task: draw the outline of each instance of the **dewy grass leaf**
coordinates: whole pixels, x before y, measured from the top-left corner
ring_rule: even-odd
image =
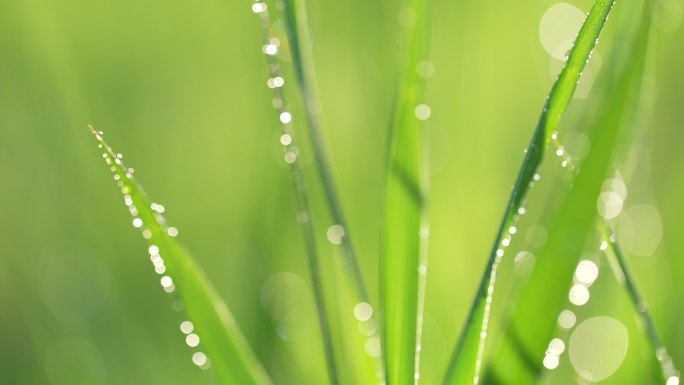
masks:
[[[192,361],[198,366],[214,370],[223,384],[230,385],[268,385],[272,383],[264,369],[248,345],[231,313],[203,272],[195,263],[191,256],[176,240],[177,230],[168,226],[163,216],[164,208],[150,200],[133,175],[133,170],[124,165],[121,154],[115,153],[104,141],[101,133],[89,128],[97,140],[105,161],[112,171],[114,178],[124,197],[124,202],[133,216],[132,225],[140,231],[149,244],[149,254],[164,290],[177,298],[174,302],[177,309],[181,307],[189,319],[181,324],[181,331],[186,334],[186,341],[193,349]]]
[[[616,279],[623,287],[627,293],[637,313],[653,351],[652,357],[660,369],[662,375],[660,383],[679,383],[679,372],[661,339],[646,301],[639,289],[628,262],[618,243],[616,234],[605,219],[599,219],[598,232],[601,242],[600,249],[607,259]],[[641,18],[641,28],[636,31],[636,35],[642,37],[637,42],[641,50],[645,53],[647,61],[646,67],[653,67],[653,54],[648,52],[653,48],[653,37],[650,12],[635,7],[632,11],[633,16],[629,19],[622,20],[620,35],[627,35],[635,33],[633,25]],[[643,110],[635,113],[634,119],[631,119],[633,126],[639,126],[644,119],[641,115],[650,115],[650,111],[646,113]],[[569,166],[568,170],[577,170],[577,166],[569,156],[563,154],[563,167]],[[653,97],[650,92],[642,91],[638,98],[641,99],[641,105]],[[559,140],[554,140],[553,143],[558,151],[562,149]],[[645,75],[648,71],[645,67],[643,71]],[[648,110],[653,109],[650,103]],[[633,142],[641,139],[634,138]]]
[[[463,331],[460,335],[448,366],[444,381],[444,385],[460,385],[478,383],[480,375],[489,319],[489,312],[493,296],[498,264],[505,252],[506,244],[504,240],[516,232],[515,222],[519,215],[523,215],[525,211],[523,204],[530,187],[538,179],[537,172],[553,134],[570,102],[584,67],[589,59],[604,24],[615,1],[596,0],[579,32],[565,65],[550,91],[531,141],[528,147],[485,269],[484,275],[477,292],[475,300],[468,314]]]
[[[323,280],[319,259],[315,233],[310,211],[309,196],[299,160],[299,150],[297,146],[292,123],[293,117],[290,111],[283,91],[284,79],[281,72],[280,64],[276,56],[278,49],[270,33],[271,26],[267,4],[256,1],[252,7],[253,12],[259,15],[264,41],[263,52],[267,55],[270,77],[269,82],[273,83],[272,89],[274,94],[273,105],[277,109],[282,133],[280,141],[283,146],[285,162],[289,165],[290,179],[292,183],[298,211],[298,220],[301,224],[307,253],[313,289],[329,380],[331,385],[336,385],[340,383],[340,375],[333,340],[328,309],[326,305]]]
[[[377,325],[377,308],[372,305],[351,236],[337,192],[330,167],[321,127],[321,108],[312,53],[312,41],[308,18],[307,5],[305,0],[284,0],[288,41],[291,48],[293,62],[299,87],[302,95],[306,120],[315,160],[315,166],[322,185],[325,198],[332,222],[328,227],[328,232],[340,234],[338,240],[333,244],[339,244],[346,281],[335,292],[339,304],[342,320],[352,314],[363,325]],[[346,341],[335,348],[339,351],[337,358],[347,373],[340,373],[340,381],[362,382],[366,383],[377,381],[381,363],[377,354],[369,354],[365,346],[375,343],[378,339],[377,332],[362,334],[355,325],[342,322],[335,331]],[[370,316],[357,317],[357,309],[365,309],[364,313]],[[262,11],[262,20],[266,13]]]
[[[419,375],[419,353],[422,316],[422,299],[426,270],[427,218],[426,214],[427,176],[421,121],[428,117],[426,110],[430,108],[423,104],[424,81],[416,73],[417,65],[427,56],[429,21],[429,0],[414,0],[411,5],[416,15],[415,22],[407,31],[408,53],[399,87],[390,131],[384,224],[381,243],[380,270],[380,279],[383,343],[386,381],[387,385],[417,383]]]
[[[659,383],[669,385],[679,383],[679,376],[680,374],[662,341],[643,297],[631,272],[624,254],[615,239],[615,235],[611,235],[609,228],[605,223],[600,223],[599,229],[606,246],[606,253],[611,265],[618,280],[625,288],[636,309],[654,353],[652,357],[657,361],[662,375]]]
[[[351,239],[350,232],[346,222],[329,165],[327,154],[321,131],[320,112],[321,108],[316,81],[316,77],[311,50],[312,46],[308,23],[305,0],[285,0],[285,12],[289,39],[292,49],[292,56],[299,84],[304,100],[307,122],[312,143],[316,165],[323,187],[327,204],[334,222],[333,226],[339,226],[344,235],[340,238],[345,264],[350,272],[350,276],[360,302],[370,303],[368,292]]]
[[[647,49],[649,20],[648,16],[644,16],[631,45],[637,53],[624,67],[614,66],[615,71],[609,81],[603,105],[597,106],[598,117],[585,131],[591,143],[591,151],[582,164],[582,170],[573,182],[573,186],[550,226],[548,242],[539,252],[534,273],[517,302],[515,312],[503,340],[490,365],[485,379],[487,384],[514,384],[518,385],[535,384],[542,371],[542,363],[551,337],[556,327],[556,319],[568,299],[568,286],[572,280],[572,276],[589,235],[596,230],[596,203],[601,189],[601,185],[609,169],[619,134],[624,122],[632,118],[632,104],[641,85]]]

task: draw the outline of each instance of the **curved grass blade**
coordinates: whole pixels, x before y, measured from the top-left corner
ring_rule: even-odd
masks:
[[[293,62],[306,113],[306,119],[315,160],[316,169],[323,188],[325,198],[332,221],[332,225],[343,234],[340,240],[342,262],[346,279],[337,292],[337,298],[343,309],[341,315],[345,319],[352,313],[352,309],[363,308],[371,315],[358,321],[366,325],[377,325],[376,307],[372,305],[352,240],[338,195],[330,168],[321,127],[321,108],[311,47],[312,43],[305,0],[284,0],[288,41],[291,48]],[[346,370],[344,381],[371,383],[378,380],[378,372],[381,368],[381,359],[367,354],[364,346],[378,339],[374,332],[367,335],[360,334],[356,326],[342,322],[336,330],[346,342],[338,347],[340,363]]]
[[[662,375],[660,383],[678,383],[680,374],[667,350],[662,342],[645,299],[639,290],[638,285],[632,273],[627,259],[618,244],[615,233],[605,219],[599,219],[598,232],[601,242],[600,249],[606,257],[618,283],[623,286],[636,310],[653,352],[652,358],[656,361]],[[647,50],[653,48],[653,28],[648,21],[642,20],[641,30],[637,31],[638,35],[648,36],[649,41],[642,39],[642,44],[648,47],[638,47],[646,52],[647,60],[646,67],[652,68],[654,55]],[[566,155],[562,155],[563,161],[569,171],[577,171],[579,165]],[[642,121],[647,120],[641,115],[650,115],[653,107],[649,107],[646,113],[642,112],[635,113],[634,126],[639,126]],[[632,33],[631,29],[634,23],[630,20],[624,20],[621,35]],[[650,93],[642,91],[639,98],[646,101],[653,97]],[[558,140],[553,140],[552,143],[557,151],[563,149]],[[649,13],[644,10],[640,12],[642,18],[650,18]],[[644,67],[644,73],[649,71]],[[573,172],[572,177],[577,176]]]
[[[490,384],[530,385],[536,383],[543,369],[542,362],[549,342],[555,329],[556,318],[567,301],[567,289],[586,240],[596,229],[596,202],[600,192],[602,182],[609,171],[618,136],[625,122],[633,118],[631,105],[635,100],[641,85],[649,37],[648,30],[650,21],[647,15],[642,18],[632,45],[635,57],[622,68],[615,66],[614,77],[609,77],[605,104],[597,105],[598,117],[586,130],[592,149],[582,164],[582,170],[573,182],[573,186],[550,226],[548,242],[539,252],[535,272],[517,302],[515,312],[500,347],[489,365],[485,383]]]
[[[426,57],[428,49],[429,0],[414,0],[411,5],[417,16],[415,24],[408,31],[408,60],[402,76],[390,129],[384,225],[381,243],[380,268],[380,278],[383,342],[386,381],[387,385],[417,383],[419,376],[419,352],[422,317],[422,307],[426,272],[427,218],[427,175],[421,123],[416,117],[415,109],[423,100],[424,80],[417,76],[415,69],[418,63]]]
[[[272,87],[274,95],[274,104],[278,111],[282,134],[281,143],[284,147],[284,160],[289,166],[290,179],[294,190],[300,223],[302,227],[304,239],[307,250],[308,260],[322,341],[329,380],[331,385],[336,385],[340,383],[338,366],[332,337],[331,328],[325,301],[325,296],[314,228],[311,218],[308,190],[304,180],[298,154],[297,143],[291,123],[292,118],[282,85]],[[277,48],[272,42],[270,31],[271,24],[266,4],[256,1],[251,9],[259,15],[265,47],[264,51],[267,57],[269,66],[270,81],[277,79],[284,83],[279,62],[275,55]]]
[[[103,157],[110,168],[124,197],[125,202],[133,217],[133,225],[141,230],[144,237],[150,245],[149,252],[157,271],[163,274],[161,281],[164,290],[178,297],[185,313],[192,324],[191,329],[200,338],[200,342],[193,356],[193,362],[201,366],[207,366],[209,362],[223,384],[230,385],[268,385],[273,384],[261,364],[248,345],[231,313],[201,269],[196,265],[192,257],[175,239],[177,232],[174,227],[169,227],[162,215],[163,207],[151,202],[142,188],[133,175],[133,171],[124,165],[121,154],[115,153],[104,141],[101,133],[89,126],[91,132],[98,142],[103,152]]]
[[[335,225],[341,226],[345,236],[340,239],[344,258],[360,302],[370,303],[369,294],[360,267],[357,255],[352,243],[350,233],[341,205],[329,165],[328,157],[321,131],[320,112],[320,102],[316,80],[315,69],[310,48],[312,44],[308,24],[305,0],[284,0],[288,35],[292,50],[292,57],[300,88],[303,94],[307,123],[316,161],[316,165],[323,188],[330,213]]]
[[[615,1],[597,0],[583,23],[564,67],[549,93],[531,141],[528,147],[487,263],[484,274],[473,303],[467,317],[464,329],[459,338],[449,363],[444,380],[444,385],[454,385],[475,384],[479,381],[489,320],[489,312],[493,297],[498,265],[505,252],[504,239],[515,233],[515,223],[518,216],[524,213],[524,200],[531,186],[537,178],[536,174],[544,157],[546,149],[554,132],[570,102],[584,67],[589,59],[605,22]]]

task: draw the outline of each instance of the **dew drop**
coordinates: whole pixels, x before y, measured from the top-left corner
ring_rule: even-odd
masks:
[[[581,260],[578,265],[575,272],[575,277],[578,282],[588,286],[594,283],[597,278],[599,273],[599,269],[597,265],[593,261],[587,260]]]
[[[169,276],[163,276],[160,281],[161,285],[165,288],[169,288],[173,286],[173,282],[171,277]]]
[[[419,104],[415,109],[415,114],[416,118],[422,121],[424,121],[430,118],[431,114],[431,108],[426,104]]]
[[[253,4],[251,10],[255,13],[261,13],[266,11],[267,9],[267,5],[264,3],[257,2]]]
[[[280,139],[280,143],[285,146],[290,145],[292,142],[292,137],[291,135],[286,133],[286,134],[281,135]]]
[[[364,345],[365,350],[367,354],[371,357],[375,358],[380,356],[381,354],[381,348],[380,339],[376,337],[372,337],[368,339]]]
[[[556,369],[559,365],[559,358],[557,355],[553,354],[546,354],[544,358],[543,363],[544,367],[551,370]]]
[[[262,51],[266,54],[272,56],[277,54],[278,50],[277,46],[273,44],[267,44],[263,46]]]
[[[285,153],[284,157],[284,161],[289,164],[293,164],[296,161],[297,157],[296,153],[292,151],[289,151]]]
[[[590,298],[590,294],[588,288],[585,286],[580,284],[576,284],[572,286],[569,292],[569,298],[570,302],[577,306],[581,306],[586,304]]]
[[[548,348],[548,352],[552,353],[556,355],[560,355],[564,352],[565,348],[565,344],[562,340],[558,338],[555,338],[550,341]]]
[[[373,311],[372,306],[369,304],[365,302],[361,302],[354,306],[354,315],[358,321],[367,321],[372,318]]]
[[[594,382],[602,381],[612,375],[623,363],[628,347],[628,332],[624,325],[618,321],[609,317],[601,316],[588,319],[579,325],[570,337],[569,342],[569,353],[570,361],[576,372],[585,379]]]
[[[192,333],[186,336],[186,344],[190,347],[195,347],[199,345],[200,341],[199,335]]]
[[[292,121],[292,117],[291,113],[287,112],[282,112],[279,117],[280,121],[284,124],[287,124],[291,122]]]
[[[425,61],[425,60],[419,62],[416,67],[416,71],[418,75],[422,78],[426,79],[431,77],[434,73],[434,65],[429,61]]]
[[[330,226],[327,231],[327,238],[329,242],[336,245],[340,245],[345,234],[344,228],[340,225],[339,224],[335,224],[335,225]]]
[[[190,334],[194,330],[194,326],[192,322],[187,320],[180,323],[180,329],[183,334]]]
[[[204,367],[207,363],[207,356],[202,352],[195,352],[192,357],[192,360],[194,364],[200,367]]]
[[[561,328],[566,330],[570,329],[575,326],[576,321],[576,317],[575,313],[570,310],[562,310],[558,318],[558,323]]]

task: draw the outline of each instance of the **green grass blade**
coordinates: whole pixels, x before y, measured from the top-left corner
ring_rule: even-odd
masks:
[[[603,241],[607,245],[606,256],[612,260],[610,264],[614,269],[619,282],[624,286],[638,314],[654,353],[653,357],[658,363],[662,376],[660,383],[665,384],[679,382],[671,378],[679,379],[679,373],[673,361],[662,342],[652,317],[646,305],[646,302],[640,291],[626,259],[614,236],[611,233],[607,224],[601,223],[599,227]]]
[[[548,345],[556,326],[556,318],[567,301],[568,289],[575,268],[589,235],[596,231],[596,202],[601,190],[601,184],[609,170],[620,131],[624,123],[632,118],[632,106],[641,85],[647,50],[649,20],[645,15],[638,27],[632,46],[637,54],[624,67],[614,66],[614,76],[609,79],[604,105],[597,106],[598,117],[585,131],[591,143],[591,151],[582,164],[582,170],[573,182],[573,186],[549,227],[548,243],[539,251],[534,274],[516,304],[516,309],[501,345],[489,366],[485,384],[513,384],[518,385],[535,384],[543,369],[542,362]]]
[[[290,179],[293,187],[297,207],[300,217],[299,221],[302,227],[304,241],[306,246],[313,289],[329,380],[331,385],[336,385],[340,383],[338,366],[326,304],[322,274],[320,266],[314,227],[312,220],[307,187],[303,176],[298,154],[297,142],[291,122],[292,118],[283,88],[284,87],[273,87],[274,99],[278,101],[277,108],[282,131],[281,142],[284,147],[284,160],[289,166]],[[252,10],[259,15],[265,47],[272,47],[271,24],[266,4],[255,1]],[[283,79],[280,64],[275,54],[277,51],[270,52],[264,49],[268,60],[268,66],[271,79]]]
[[[415,114],[415,109],[422,101],[425,81],[418,77],[415,70],[418,63],[427,55],[429,24],[428,20],[429,4],[428,0],[414,0],[412,6],[417,15],[416,22],[408,31],[408,58],[398,93],[390,132],[384,226],[382,237],[380,263],[380,278],[383,342],[386,381],[387,385],[418,383],[418,356],[417,348],[420,344],[420,324],[422,316],[422,295],[426,270],[426,193],[426,168],[421,125]]]
[[[528,147],[486,266],[485,271],[474,301],[468,314],[464,328],[457,342],[448,366],[444,380],[444,385],[460,385],[478,383],[480,375],[488,326],[489,314],[496,280],[497,266],[505,252],[505,246],[501,241],[515,233],[515,223],[518,216],[524,213],[523,204],[531,185],[535,182],[537,172],[545,155],[545,151],[553,134],[570,102],[582,72],[589,58],[614,2],[612,1],[596,0],[579,32],[564,68],[555,82],[546,101],[531,141]]]
[[[346,321],[357,306],[371,307],[370,318],[360,322],[377,325],[377,307],[373,306],[360,266],[359,260],[352,242],[351,231],[347,224],[331,171],[322,130],[321,108],[313,57],[311,32],[309,26],[306,0],[284,0],[284,9],[287,33],[298,84],[302,95],[305,114],[315,161],[315,167],[322,185],[325,199],[332,222],[328,227],[335,226],[343,231],[339,246],[345,281],[335,292],[341,310],[338,316]],[[343,322],[335,330],[345,342],[337,346],[339,365],[346,371],[339,380],[365,383],[377,381],[377,373],[381,366],[381,358],[368,355],[363,345],[378,339],[376,333],[365,335],[358,332],[358,328]]]
[[[342,227],[344,235],[341,239],[341,245],[346,266],[360,302],[370,303],[369,294],[359,264],[357,255],[353,246],[350,233],[337,192],[329,165],[328,157],[322,134],[320,112],[321,108],[311,48],[312,44],[308,23],[308,18],[305,0],[285,0],[285,11],[289,41],[291,45],[293,61],[300,87],[303,95],[308,127],[320,180],[322,184],[327,204],[334,224]]]
[[[600,248],[605,255],[616,278],[626,291],[638,315],[653,352],[652,356],[660,369],[662,376],[660,383],[675,382],[679,380],[679,373],[670,355],[662,342],[646,302],[630,269],[629,264],[617,241],[617,237],[609,224],[604,220],[599,220],[598,231],[601,242]],[[647,37],[641,43],[649,47],[641,47],[646,51],[653,48],[653,41],[647,42],[648,39],[653,39],[652,27],[648,21],[642,20],[642,29],[636,33]],[[563,160],[566,164],[568,170],[575,171],[579,169],[570,157],[563,155]],[[623,21],[624,34],[633,33],[632,21]],[[650,107],[648,112],[637,112],[634,121],[640,122],[645,119],[639,115],[648,115],[652,112]],[[653,53],[646,53],[648,63],[644,65],[652,69]],[[647,92],[642,92],[639,98],[649,101],[653,96]],[[561,150],[560,142],[556,139],[552,141],[557,150]],[[651,17],[648,12],[642,12],[641,18],[647,18]],[[632,123],[637,127],[640,123]],[[633,141],[643,140],[634,138]],[[644,72],[649,72],[645,67]]]
[[[272,383],[262,366],[248,345],[231,313],[201,269],[196,264],[190,255],[174,238],[177,233],[175,229],[168,226],[162,214],[163,209],[151,201],[133,175],[133,171],[125,166],[120,155],[114,152],[104,141],[101,133],[89,127],[103,153],[103,157],[110,168],[124,197],[125,202],[133,217],[133,225],[141,230],[144,237],[150,245],[150,255],[156,267],[162,266],[162,285],[167,292],[173,293],[182,303],[184,312],[193,326],[193,332],[201,338],[193,356],[193,361],[197,364],[202,364],[203,354],[208,357],[211,367],[224,385],[268,385]]]

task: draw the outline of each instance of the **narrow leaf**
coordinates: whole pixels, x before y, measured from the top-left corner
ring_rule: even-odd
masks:
[[[549,227],[549,238],[547,244],[539,251],[534,274],[518,300],[515,312],[499,349],[491,362],[485,384],[534,385],[541,374],[544,355],[556,326],[556,318],[566,303],[573,272],[589,235],[596,231],[596,202],[601,190],[601,185],[610,168],[619,133],[625,122],[631,120],[633,111],[630,107],[635,101],[641,83],[647,49],[649,20],[643,16],[632,44],[635,54],[634,58],[622,68],[614,67],[615,76],[609,79],[605,103],[597,108],[598,117],[585,131],[591,143],[591,151],[582,164],[582,170],[573,182],[573,186]]]
[[[279,86],[272,87],[275,101],[279,101],[274,106],[278,113],[281,130],[281,143],[283,147],[285,161],[289,166],[289,171],[301,225],[304,241],[306,248],[318,319],[322,340],[328,376],[331,385],[338,385],[340,381],[340,374],[333,342],[329,312],[326,305],[324,287],[314,227],[311,217],[308,189],[303,175],[298,153],[297,141],[292,122],[293,118],[283,88],[283,83]],[[280,63],[276,56],[277,47],[272,44],[271,24],[266,4],[256,1],[251,9],[259,15],[267,60],[271,81],[278,79],[284,82]],[[294,50],[298,51],[296,44]]]
[[[496,279],[498,265],[505,252],[506,245],[502,243],[506,237],[514,233],[516,218],[524,213],[524,202],[530,187],[536,180],[536,174],[544,157],[547,146],[551,140],[552,136],[571,100],[584,67],[589,59],[604,24],[615,1],[596,0],[580,30],[564,67],[552,88],[547,99],[525,156],[492,248],[475,300],[468,314],[463,331],[460,335],[448,366],[444,381],[444,385],[461,385],[478,383],[480,375],[488,326],[489,316]]]
[[[165,209],[151,201],[133,175],[133,171],[124,165],[121,155],[114,152],[104,141],[101,133],[89,127],[103,152],[103,158],[112,172],[126,204],[133,217],[133,225],[140,230],[149,244],[150,257],[160,275],[162,288],[178,298],[177,306],[181,306],[192,326],[186,323],[183,332],[194,333],[200,340],[192,356],[193,362],[202,367],[211,367],[224,385],[270,385],[271,381],[259,361],[251,350],[231,313],[208,279],[189,254],[175,239],[177,232],[174,228],[168,226],[162,213]]]
[[[349,270],[349,274],[360,302],[370,303],[368,292],[361,271],[356,253],[352,243],[350,234],[334,182],[322,133],[320,113],[321,109],[311,48],[312,44],[309,29],[305,0],[285,0],[285,13],[289,40],[291,44],[293,61],[297,75],[297,79],[304,99],[307,123],[316,161],[316,165],[325,195],[326,200],[334,225],[340,226],[345,235],[340,238],[345,264]]]
[[[380,281],[386,383],[390,385],[415,383],[418,377],[418,355],[417,348],[420,344],[420,324],[422,317],[422,295],[426,270],[426,186],[426,166],[421,123],[416,115],[416,108],[425,118],[423,109],[429,108],[423,104],[424,81],[418,77],[415,70],[417,65],[427,54],[429,0],[414,0],[411,4],[417,16],[415,24],[408,31],[408,58],[398,92],[390,133],[384,222],[380,265]]]

